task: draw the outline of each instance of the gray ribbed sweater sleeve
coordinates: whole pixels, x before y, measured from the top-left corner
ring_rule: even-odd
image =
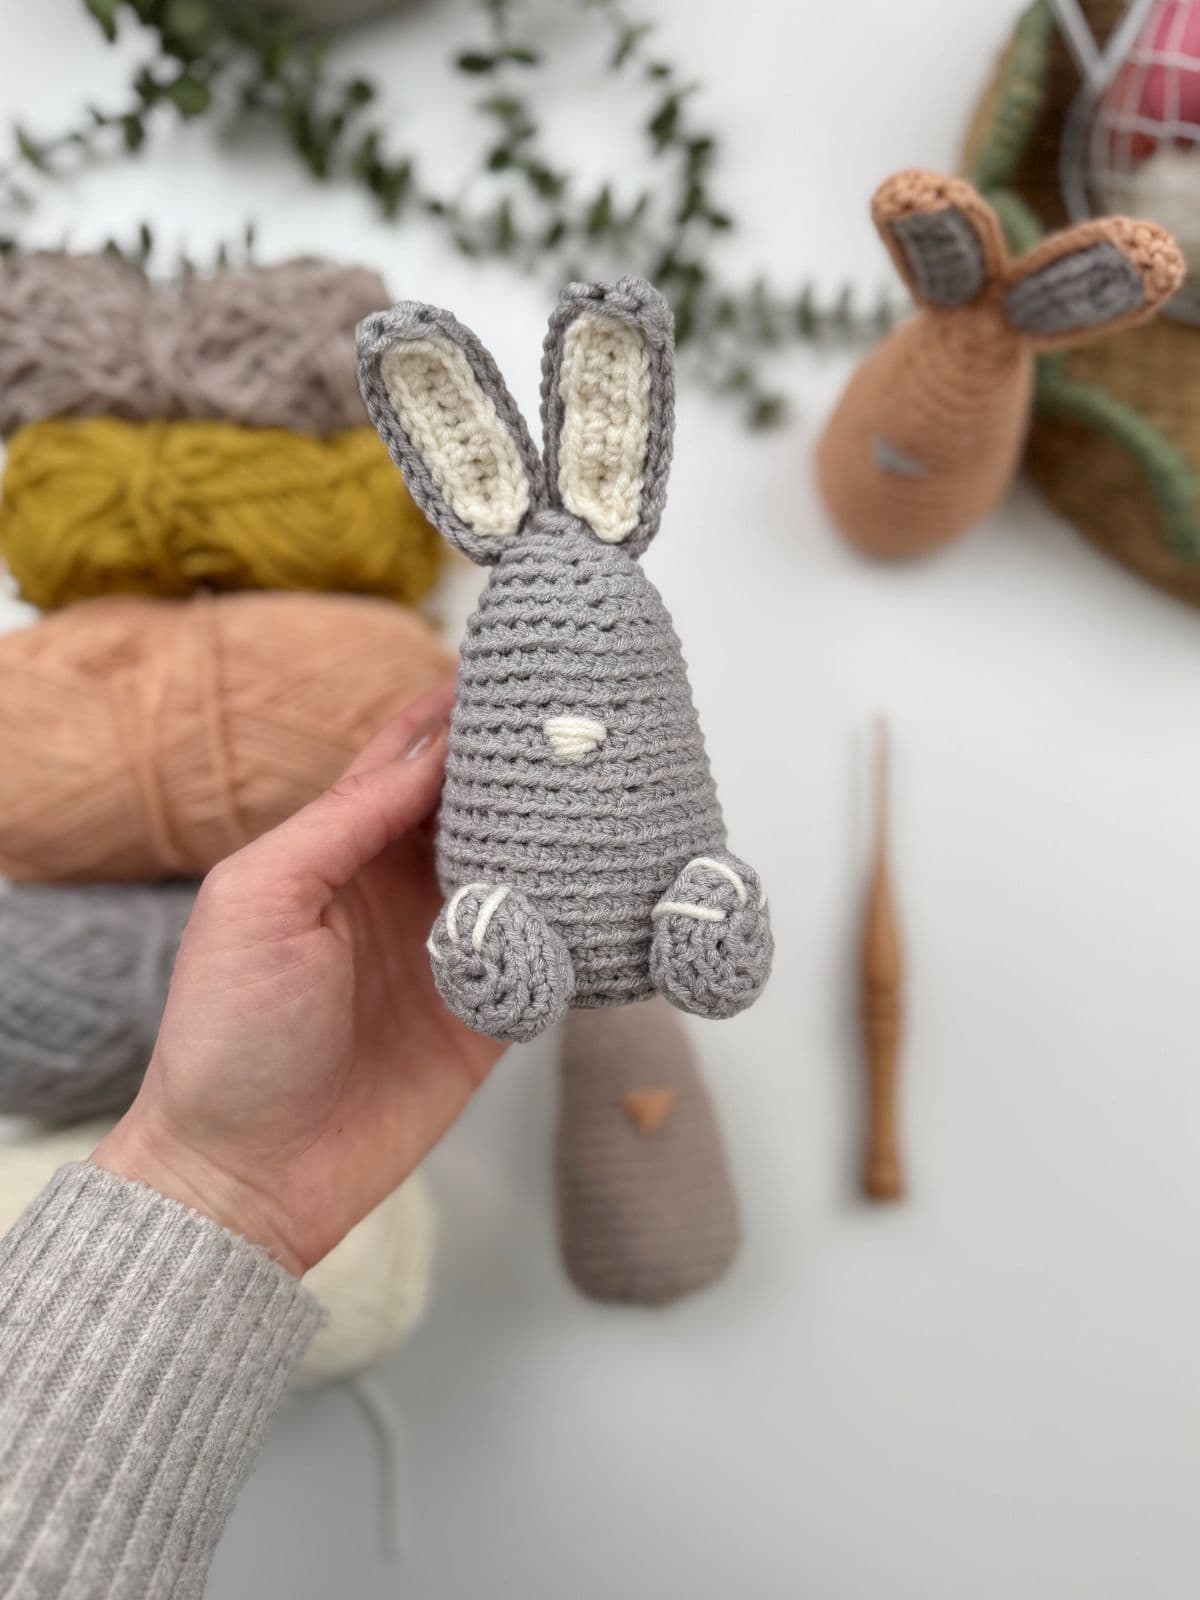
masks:
[[[156,1192],[86,1163],[63,1167],[0,1245],[0,1597],[11,1600],[187,1600],[201,1596],[214,1545],[290,1374],[321,1319],[316,1299],[264,1252]]]

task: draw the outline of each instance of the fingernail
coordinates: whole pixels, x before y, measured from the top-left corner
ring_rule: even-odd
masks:
[[[417,759],[425,753],[435,741],[446,725],[445,720],[441,718],[431,718],[419,725],[401,752],[399,760],[407,762]]]

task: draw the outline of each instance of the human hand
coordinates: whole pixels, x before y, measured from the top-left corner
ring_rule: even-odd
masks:
[[[261,1245],[293,1273],[306,1272],[410,1173],[454,1121],[499,1055],[501,1046],[467,1029],[448,1012],[435,990],[424,942],[441,904],[428,827],[439,795],[453,685],[449,683],[423,697],[377,736],[330,791],[214,868],[201,887],[181,946],[160,1032],[141,1092],[130,1110],[92,1155],[97,1164],[158,1189]]]

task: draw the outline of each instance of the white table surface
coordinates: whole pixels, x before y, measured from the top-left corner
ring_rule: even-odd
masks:
[[[405,1553],[390,1567],[378,1559],[373,1446],[354,1400],[337,1390],[288,1406],[230,1523],[211,1581],[211,1598],[722,1600],[1186,1600],[1196,1593],[1200,1472],[1196,1243],[1200,1217],[1197,884],[1200,879],[1200,618],[1109,565],[1023,487],[1004,510],[939,560],[901,572],[864,565],[831,534],[811,488],[810,449],[849,360],[799,350],[780,366],[797,404],[787,428],[752,438],[704,394],[685,389],[667,525],[646,562],[680,627],[735,842],[770,884],[779,944],[775,986],[746,1017],[695,1029],[745,1201],[746,1248],[722,1287],[666,1313],[601,1309],[575,1296],[556,1263],[552,1212],[553,1040],[514,1052],[428,1165],[442,1215],[434,1302],[427,1322],[378,1378],[403,1421]],[[880,284],[888,270],[864,216],[869,188],[897,164],[953,165],[965,116],[1016,0],[864,0],[830,7],[773,0],[651,0],[672,50],[704,76],[743,232],[730,258],[788,277]],[[87,244],[146,215],[197,250],[257,215],[264,258],[317,248],[377,263],[400,293],[451,304],[491,342],[522,403],[534,412],[546,286],[454,260],[431,233],[378,227],[355,196],[316,190],[273,153],[222,154],[195,128],[167,133],[146,161],[97,174],[56,197],[39,226]],[[896,862],[912,964],[905,1115],[914,1189],[903,1209],[868,1211],[853,1192],[859,1102],[851,954],[865,848],[864,729],[878,707],[896,726]],[[75,0],[3,1],[0,108],[48,130],[84,98],[111,95],[120,59],[92,41]],[[434,1],[362,34],[349,51],[394,83],[398,133],[451,153],[469,131],[445,57],[475,37],[468,0]],[[571,159],[588,160],[606,142],[604,85],[582,45],[548,112]],[[550,32],[562,32],[566,6],[549,4]]]

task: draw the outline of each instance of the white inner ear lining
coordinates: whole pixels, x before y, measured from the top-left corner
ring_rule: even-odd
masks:
[[[583,312],[569,327],[564,335],[559,385],[564,414],[559,445],[558,488],[564,508],[585,521],[603,542],[620,543],[638,527],[650,420],[650,362],[645,340],[634,326],[591,312]]]
[[[478,534],[506,536],[516,532],[530,506],[529,480],[515,440],[498,414],[494,401],[483,389],[462,349],[446,336],[433,336],[395,344],[381,359],[380,372],[390,400],[416,452],[424,462],[448,507],[465,527]]]

